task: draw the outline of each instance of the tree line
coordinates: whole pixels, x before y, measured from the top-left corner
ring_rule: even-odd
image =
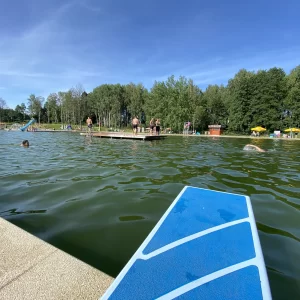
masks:
[[[31,117],[37,118],[38,122],[83,125],[87,116],[91,116],[94,123],[107,127],[120,128],[130,126],[133,116],[138,116],[142,124],[147,127],[151,118],[160,118],[163,128],[171,128],[173,132],[182,132],[184,122],[191,122],[193,128],[199,131],[207,130],[209,124],[216,124],[223,125],[228,132],[249,134],[251,127],[262,126],[271,131],[300,126],[300,65],[287,74],[280,68],[274,68],[253,72],[242,69],[233,78],[229,80],[227,85],[209,85],[204,92],[191,80],[183,76],[176,79],[173,75],[164,81],[155,81],[152,87],[148,90],[141,84],[130,83],[126,85],[116,84],[103,84],[94,88],[90,93],[86,93],[84,89],[80,84],[65,92],[51,93],[46,99],[32,94],[27,100],[27,107],[24,102],[12,110],[5,108],[5,101],[0,98],[0,117],[3,122],[18,121],[24,121]]]

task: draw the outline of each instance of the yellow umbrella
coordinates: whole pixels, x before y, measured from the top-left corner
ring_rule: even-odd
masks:
[[[289,129],[285,129],[284,132],[300,132],[300,129],[298,128],[287,128]]]
[[[266,131],[266,129],[260,126],[258,126],[250,129],[253,131],[258,131],[256,132]]]

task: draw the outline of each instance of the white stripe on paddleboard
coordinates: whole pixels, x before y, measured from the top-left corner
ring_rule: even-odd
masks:
[[[233,226],[247,221],[250,223],[250,219],[248,218],[244,218],[242,219],[230,222],[210,228],[196,233],[188,236],[166,245],[148,254],[143,254],[142,252],[139,257],[140,259],[147,260],[162,253],[167,251],[180,245],[195,239],[213,232],[221,230],[225,228]]]
[[[256,265],[256,258],[254,258],[231,266],[220,270],[200,278],[192,282],[182,286],[156,299],[159,300],[173,299],[194,289],[206,283],[214,280],[223,276],[231,273],[243,268],[247,267],[251,265]]]
[[[242,194],[238,194],[234,193],[226,192],[215,190],[210,189],[206,188],[201,188],[190,186],[186,186],[186,188],[196,189],[199,190],[203,190],[208,191],[215,192],[223,194],[236,195],[234,196],[245,197],[243,198],[249,197]]]
[[[247,204],[250,221],[250,223],[254,245],[256,256],[258,262],[256,264],[259,270],[261,285],[263,297],[264,300],[271,300],[272,298],[269,283],[266,269],[260,242],[256,225],[255,217],[254,216],[250,198],[246,196],[245,195]]]

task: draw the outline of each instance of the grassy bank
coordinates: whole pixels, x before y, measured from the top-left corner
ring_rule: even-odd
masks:
[[[41,123],[40,125],[36,123],[34,126],[40,129],[47,130],[62,130],[62,127],[61,129],[62,124],[53,123],[51,124],[43,124]],[[101,131],[108,131],[117,132],[115,131],[124,132],[132,132],[132,130],[130,127],[120,128],[110,128],[102,126],[100,127]],[[87,126],[86,125],[82,125],[80,129],[80,125],[72,125],[71,123],[72,130],[85,131],[87,130]],[[99,126],[95,125],[94,125],[92,130],[97,132],[98,130],[99,132]],[[64,124],[64,128],[66,125],[67,124]]]

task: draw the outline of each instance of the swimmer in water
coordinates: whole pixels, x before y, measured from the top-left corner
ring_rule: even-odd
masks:
[[[27,140],[23,140],[21,144],[21,146],[25,147],[29,147],[29,141]]]
[[[248,151],[254,151],[261,152],[265,152],[267,151],[260,148],[257,146],[251,144],[247,144],[243,149],[243,150]]]

